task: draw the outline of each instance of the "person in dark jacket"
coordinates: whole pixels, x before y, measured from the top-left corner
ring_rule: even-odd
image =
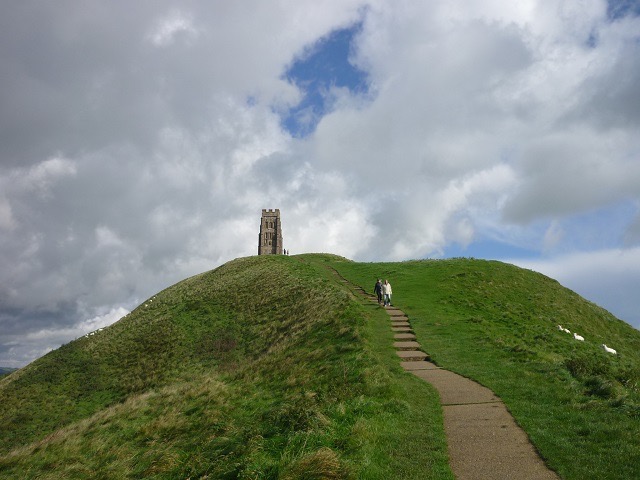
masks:
[[[381,305],[383,296],[382,291],[382,284],[380,279],[378,279],[374,287],[374,293],[376,293],[379,305],[380,303]]]

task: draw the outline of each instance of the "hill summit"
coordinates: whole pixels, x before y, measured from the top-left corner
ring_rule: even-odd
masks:
[[[115,324],[91,336],[75,340],[0,380],[0,478],[451,478],[437,394],[429,386],[406,374],[398,365],[381,309],[375,303],[364,303],[335,279],[334,271],[369,290],[378,276],[392,280],[395,301],[411,316],[418,337],[436,363],[482,383],[502,398],[548,464],[564,478],[632,478],[640,476],[640,332],[545,276],[501,263],[467,259],[389,263],[357,263],[331,255],[272,256],[240,258],[159,292]],[[584,336],[582,343],[556,328],[559,324]],[[618,350],[614,356],[599,347],[604,342]]]

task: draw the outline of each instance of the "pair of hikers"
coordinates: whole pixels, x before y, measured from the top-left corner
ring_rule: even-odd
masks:
[[[386,278],[382,284],[381,279],[378,279],[374,287],[374,291],[376,294],[378,299],[378,303],[384,306],[391,306],[391,296],[392,292],[391,285]]]

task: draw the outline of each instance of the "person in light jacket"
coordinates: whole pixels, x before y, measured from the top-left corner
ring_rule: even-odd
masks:
[[[391,300],[392,290],[391,285],[386,278],[382,286],[382,290],[383,296],[384,306],[390,306],[391,304]]]

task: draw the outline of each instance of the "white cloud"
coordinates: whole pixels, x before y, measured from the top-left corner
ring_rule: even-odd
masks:
[[[98,248],[105,247],[119,247],[123,245],[123,241],[111,230],[105,226],[100,226],[96,228],[96,239]]]
[[[155,26],[148,35],[149,40],[156,46],[161,47],[165,47],[175,42],[179,35],[183,35],[186,39],[191,40],[197,36],[198,30],[195,26],[193,16],[179,10],[172,10],[166,15],[157,20]]]
[[[23,335],[8,335],[3,338],[3,342],[0,346],[5,352],[3,356],[3,365],[10,367],[22,367],[25,359],[33,359],[43,355],[53,350],[62,344],[109,326],[129,313],[127,309],[122,307],[112,308],[108,312],[68,326],[58,326],[54,328],[44,328],[31,331]]]
[[[36,193],[38,196],[46,198],[51,196],[50,190],[57,180],[67,177],[76,175],[77,171],[76,164],[71,160],[60,157],[54,157],[43,161],[27,169],[17,169],[12,172],[11,176],[15,186]]]
[[[283,217],[283,225],[291,225],[284,236],[284,248],[290,250],[292,254],[320,252],[337,254],[349,258],[357,257],[372,249],[384,252],[387,247],[376,239],[377,229],[370,224],[367,217],[367,211],[360,202],[354,199],[350,200],[339,196],[318,201],[301,201]]]
[[[1,62],[4,74],[0,98],[0,315],[3,330],[15,335],[56,330],[70,336],[95,309],[107,305],[134,306],[134,302],[188,276],[256,251],[260,209],[281,208],[286,248],[293,252],[326,251],[356,259],[385,260],[440,255],[454,242],[464,247],[485,238],[547,253],[573,251],[580,238],[582,251],[602,249],[592,232],[608,231],[606,247],[637,244],[640,223],[628,209],[616,220],[593,213],[640,201],[638,85],[640,81],[639,17],[607,21],[605,1],[539,2],[398,1],[392,4],[378,1],[190,2],[185,6],[162,0],[153,4],[84,4],[71,10],[45,4],[34,10],[19,2],[4,10],[0,22]],[[304,96],[283,74],[331,31],[361,20],[350,59],[369,75],[369,95],[332,88],[333,107],[307,139],[292,139],[280,126],[282,114]],[[23,362],[39,347],[34,343],[20,353]]]
[[[111,308],[107,313],[90,318],[77,325],[77,330],[83,334],[89,333],[98,329],[106,327],[114,323],[131,312],[123,307]]]
[[[558,221],[552,221],[549,226],[545,232],[543,240],[543,250],[546,251],[552,250],[559,244],[563,237],[564,237],[565,233]]]

